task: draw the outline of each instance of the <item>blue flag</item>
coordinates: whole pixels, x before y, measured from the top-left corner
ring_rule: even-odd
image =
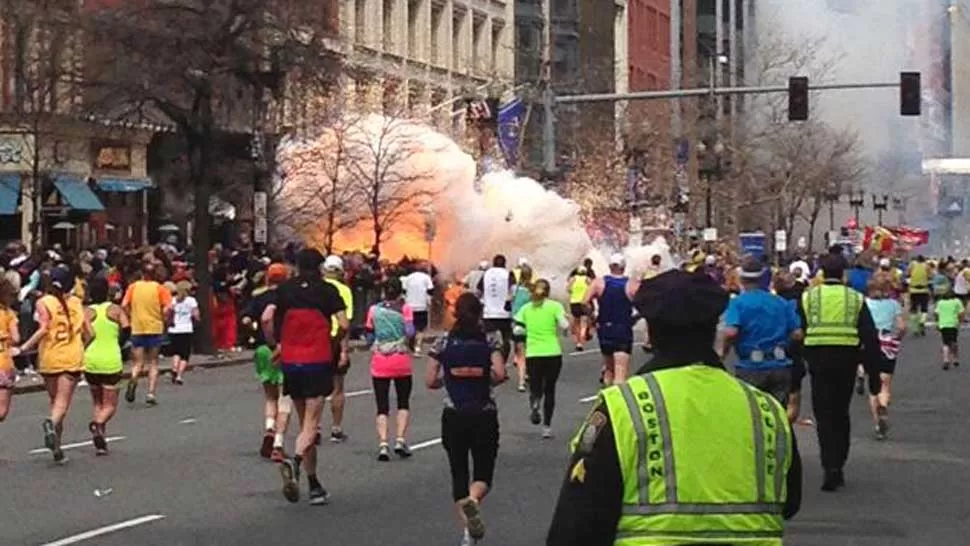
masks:
[[[521,126],[526,111],[525,104],[520,98],[516,97],[499,109],[497,120],[498,141],[504,155],[508,167],[514,167],[517,163],[519,152],[519,143]]]

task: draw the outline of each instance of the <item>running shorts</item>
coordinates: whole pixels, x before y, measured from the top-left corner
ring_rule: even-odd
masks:
[[[426,331],[429,325],[429,314],[427,310],[422,311],[413,311],[413,324],[416,332],[422,332]]]
[[[893,375],[897,364],[897,359],[884,358],[880,361],[879,372],[883,374]]]
[[[570,303],[570,312],[574,318],[580,318],[585,316],[588,314],[587,311],[586,306],[581,303]]]
[[[946,345],[953,345],[957,344],[959,328],[942,328],[939,330],[941,335],[943,344]]]
[[[117,386],[122,379],[122,372],[112,373],[99,373],[85,372],[84,376],[86,380],[91,386],[112,387]]]
[[[257,347],[254,353],[254,361],[257,377],[262,384],[279,385],[283,385],[283,372],[272,363],[272,351],[267,345],[262,345]]]
[[[919,312],[924,313],[928,313],[929,301],[929,293],[909,293],[910,303],[910,312],[913,313]]]
[[[131,343],[134,348],[151,349],[156,349],[165,344],[166,338],[165,334],[140,334],[131,336]]]
[[[623,340],[604,338],[600,337],[599,341],[600,351],[602,355],[608,357],[612,356],[616,353],[624,353],[628,355],[632,353],[633,340]]]
[[[183,360],[189,360],[192,353],[192,349],[194,334],[190,333],[176,333],[169,336],[170,342],[168,346],[168,353],[172,356],[177,356]]]
[[[283,363],[281,367],[283,376],[283,394],[289,396],[296,401],[329,396],[334,390],[334,367],[328,363],[316,364],[290,365]]]

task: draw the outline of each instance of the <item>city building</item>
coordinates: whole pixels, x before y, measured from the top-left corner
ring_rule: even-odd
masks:
[[[460,131],[463,127],[464,98],[507,92],[514,77],[515,55],[514,28],[514,0],[339,0],[340,4],[340,43],[335,45],[343,54],[343,87],[351,105],[391,115],[429,117],[439,129]]]

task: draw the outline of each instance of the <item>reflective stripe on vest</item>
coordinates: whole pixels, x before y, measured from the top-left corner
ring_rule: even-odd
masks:
[[[755,484],[752,498],[738,498],[726,503],[703,497],[711,491],[679,491],[674,447],[676,442],[703,441],[703,438],[693,438],[682,428],[685,437],[676,439],[672,436],[668,408],[661,383],[653,374],[634,377],[627,383],[605,390],[601,395],[609,412],[617,442],[636,443],[636,450],[618,450],[624,481],[624,503],[616,543],[624,543],[621,539],[641,539],[630,544],[665,544],[682,537],[732,540],[757,538],[774,539],[763,544],[780,544],[786,475],[791,456],[789,430],[785,413],[779,403],[766,394],[732,377],[722,370],[710,370],[725,376],[714,381],[720,396],[739,395],[731,386],[736,384],[744,394],[743,402],[735,400],[735,406],[747,407],[753,435],[753,464],[741,466],[751,469],[754,476],[738,477]],[[684,461],[682,471],[689,467],[692,461]],[[681,369],[673,369],[664,373],[676,373]],[[732,392],[723,392],[726,385]],[[627,460],[633,454],[635,461]]]
[[[802,296],[802,304],[807,324],[804,346],[856,346],[860,343],[857,325],[859,314],[863,304],[863,298],[859,293],[847,286],[839,285],[823,285],[809,290]]]

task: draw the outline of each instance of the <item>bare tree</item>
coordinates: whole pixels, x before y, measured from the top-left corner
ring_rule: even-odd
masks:
[[[220,131],[256,131],[266,117],[251,111],[262,106],[264,96],[285,107],[288,84],[335,75],[329,70],[333,62],[325,40],[336,33],[336,16],[331,5],[297,8],[296,3],[271,0],[146,0],[88,9],[84,22],[91,44],[88,49],[88,107],[116,119],[148,118],[169,122],[184,141],[189,183],[194,194],[193,241],[200,292],[200,305],[204,323],[208,323],[210,276],[207,253],[210,245],[209,210],[214,164],[213,137]]]

